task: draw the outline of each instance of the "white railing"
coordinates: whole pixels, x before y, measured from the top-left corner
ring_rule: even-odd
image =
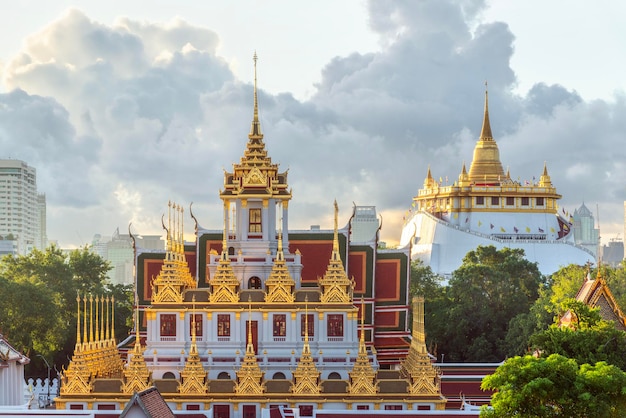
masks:
[[[176,337],[174,336],[161,336],[160,339],[160,341],[165,342],[171,342],[176,341]]]

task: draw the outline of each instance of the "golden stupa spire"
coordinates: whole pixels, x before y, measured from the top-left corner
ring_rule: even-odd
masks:
[[[196,315],[195,304],[195,294],[192,298],[191,329],[192,340],[191,343],[189,353],[184,369],[180,373],[182,382],[178,387],[179,393],[188,395],[190,394],[199,395],[203,395],[209,393],[209,388],[207,380],[207,373],[200,360],[196,340],[196,323],[195,319]]]
[[[323,277],[318,279],[321,291],[321,303],[352,303],[352,294],[354,287],[354,281],[349,279],[343,266],[339,250],[338,229],[338,206],[335,199],[334,206],[334,227],[333,248],[328,266],[326,272]]]
[[[440,371],[432,365],[431,360],[426,347],[425,339],[424,316],[424,297],[415,297],[413,300],[413,324],[411,345],[407,356],[401,365],[401,372],[405,377],[410,378],[410,386],[409,393],[416,395],[422,395],[433,396],[442,399],[440,388]]]
[[[135,341],[133,349],[129,354],[127,368],[123,371],[124,379],[122,387],[122,392],[125,394],[132,394],[136,392],[140,392],[146,389],[152,385],[151,373],[148,369],[143,354],[143,349],[140,340],[140,334],[139,307],[137,303],[135,310]]]
[[[498,184],[506,177],[500,160],[498,147],[496,142],[493,138],[490,124],[488,102],[488,98],[487,83],[485,83],[485,103],[482,128],[480,136],[475,146],[472,161],[469,172],[469,180],[479,184],[494,185]]]
[[[365,310],[364,298],[362,296],[361,301],[361,313],[360,318],[361,326],[359,342],[359,349],[357,359],[352,370],[349,374],[348,392],[352,394],[364,394],[373,395],[377,393],[379,389],[376,381],[375,383],[376,372],[370,363],[365,342],[364,314]]]
[[[258,114],[258,106],[257,83],[257,62],[258,58],[255,50],[253,57],[254,65],[254,102],[253,119],[251,127],[250,135],[258,136],[262,136],[260,124]]]
[[[224,183],[225,190],[220,190],[220,198],[225,201],[235,198],[247,199],[254,197],[266,199],[271,198],[287,202],[291,197],[291,192],[288,188],[287,179],[287,172],[279,173],[277,164],[273,163],[266,150],[260,124],[259,113],[257,77],[257,59],[256,51],[253,58],[254,64],[253,117],[245,151],[238,164],[233,164],[233,172],[225,172]]]
[[[293,372],[294,380],[291,389],[292,393],[299,395],[305,394],[310,395],[316,395],[321,393],[321,385],[319,379],[320,374],[312,358],[308,337],[308,298],[305,298],[305,339],[297,369]]]
[[[545,161],[542,175],[540,177],[539,186],[542,187],[552,187],[551,179],[548,173],[547,164]]]
[[[493,137],[490,125],[489,115],[488,102],[488,85],[486,80],[485,82],[485,95],[484,112],[483,123],[480,136],[480,139],[485,140],[493,140]]]
[[[434,184],[436,184],[432,176],[431,171],[430,165],[429,164],[426,177],[424,181],[424,188],[429,188],[433,187]]]
[[[283,249],[282,231],[279,231],[278,238],[276,258],[270,274],[265,283],[267,291],[265,297],[265,301],[271,303],[293,303],[295,300],[294,294],[295,282],[289,272],[285,261]]]
[[[239,289],[240,285],[239,281],[235,276],[228,254],[228,246],[227,237],[228,235],[226,201],[224,201],[225,210],[224,211],[224,218],[222,252],[215,274],[210,278],[209,282],[211,290],[209,297],[210,303],[235,303],[239,302]]]
[[[169,201],[168,204],[168,228],[163,227],[167,232],[167,245],[165,259],[158,276],[152,282],[153,291],[152,300],[153,304],[172,303],[183,303],[183,293],[185,289],[194,288],[197,286],[195,279],[191,276],[190,269],[185,257],[184,248],[184,243],[183,224],[182,220],[184,212],[183,207]]]
[[[77,289],[77,295],[76,299],[77,305],[77,329],[76,327],[77,338],[75,347],[75,351],[79,351],[81,344],[80,323],[81,314],[80,316],[80,299],[79,292]]]
[[[246,350],[245,356],[241,366],[237,373],[237,381],[235,387],[235,394],[256,395],[264,393],[265,389],[265,385],[263,382],[263,373],[257,361],[256,355],[252,339],[252,323],[251,318],[252,316],[251,301],[249,298],[248,303],[248,328]]]

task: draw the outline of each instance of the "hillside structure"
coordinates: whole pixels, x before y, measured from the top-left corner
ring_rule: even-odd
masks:
[[[373,207],[355,208],[346,226],[339,228],[339,206],[334,202],[334,229],[289,230],[289,203],[292,198],[287,176],[267,154],[258,114],[255,55],[255,76],[252,123],[242,158],[224,176],[224,188],[218,193],[223,205],[223,226],[217,230],[204,229],[190,210],[196,233],[196,243],[184,243],[184,209],[173,201],[167,205],[166,252],[136,250],[136,324],[133,337],[116,348],[109,319],[113,316],[113,302],[106,298],[79,297],[78,341],[68,369],[63,373],[61,395],[55,400],[59,409],[102,409],[123,410],[134,395],[155,386],[172,411],[211,411],[213,418],[253,418],[262,416],[263,411],[294,411],[291,416],[314,416],[324,412],[333,416],[348,411],[393,412],[401,409],[419,415],[446,409],[447,400],[441,390],[441,374],[426,349],[424,327],[424,299],[418,298],[409,303],[409,249],[381,250],[377,246],[379,229]],[[352,241],[352,224],[357,225],[358,241]],[[408,327],[409,309],[413,312],[412,333]]]
[[[595,261],[595,253],[575,243],[572,225],[564,213],[559,213],[558,201],[561,197],[552,182],[545,162],[541,176],[528,181],[513,180],[508,169],[504,171],[500,158],[498,146],[493,137],[489,118],[488,95],[486,90],[483,120],[480,136],[474,148],[473,159],[468,171],[464,162],[457,180],[449,185],[435,179],[429,166],[422,188],[414,198],[409,216],[405,219],[400,242],[401,246],[412,246],[411,257],[422,259],[435,273],[448,276],[461,265],[464,256],[479,245],[485,246],[492,245],[499,249],[506,247],[523,249],[528,260],[537,263],[542,274],[550,274],[558,270],[561,266],[573,263],[582,265],[589,261]]]

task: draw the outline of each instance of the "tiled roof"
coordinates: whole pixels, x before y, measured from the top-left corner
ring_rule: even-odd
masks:
[[[135,393],[120,416],[120,418],[124,418],[134,406],[138,406],[145,414],[147,418],[174,418],[175,416],[159,392],[156,387],[151,387],[141,392]]]

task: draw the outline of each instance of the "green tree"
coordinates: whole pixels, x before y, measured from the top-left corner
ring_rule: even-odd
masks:
[[[593,365],[587,364],[578,365],[576,361],[557,354],[553,354],[546,358],[536,358],[532,356],[514,357],[507,360],[491,375],[484,378],[481,387],[485,390],[495,390],[491,403],[492,409],[482,408],[481,417],[518,417],[522,418],[541,417],[565,417],[569,418],[584,417],[626,417],[626,373],[615,366],[600,362]]]
[[[602,320],[598,308],[590,308],[583,303],[570,298],[561,304],[562,312],[570,311],[573,319],[570,327],[559,326],[558,322],[552,325],[547,329],[532,335],[530,339],[531,346],[544,357],[554,354],[559,354],[574,359],[580,364],[587,363],[592,364],[603,360],[626,371],[626,333],[616,329],[614,322]]]
[[[440,351],[451,361],[500,361],[509,355],[506,339],[510,321],[518,315],[529,312],[529,308],[539,296],[539,288],[545,281],[536,264],[525,259],[523,250],[505,248],[499,251],[493,246],[481,246],[465,255],[461,266],[454,272],[444,293],[447,307],[439,312],[446,327],[435,338]]]
[[[96,295],[112,294],[116,300],[116,317],[115,328],[118,339],[125,338],[129,329],[127,319],[132,311],[132,286],[111,285],[107,281],[106,274],[110,268],[109,263],[85,247],[66,253],[53,245],[44,250],[34,250],[26,256],[7,256],[0,260],[0,328],[18,348],[30,353],[34,359],[37,353],[42,355],[58,366],[66,364],[73,351],[76,339],[77,291],[82,295],[90,293]],[[42,365],[35,361],[29,366],[33,375]]]

